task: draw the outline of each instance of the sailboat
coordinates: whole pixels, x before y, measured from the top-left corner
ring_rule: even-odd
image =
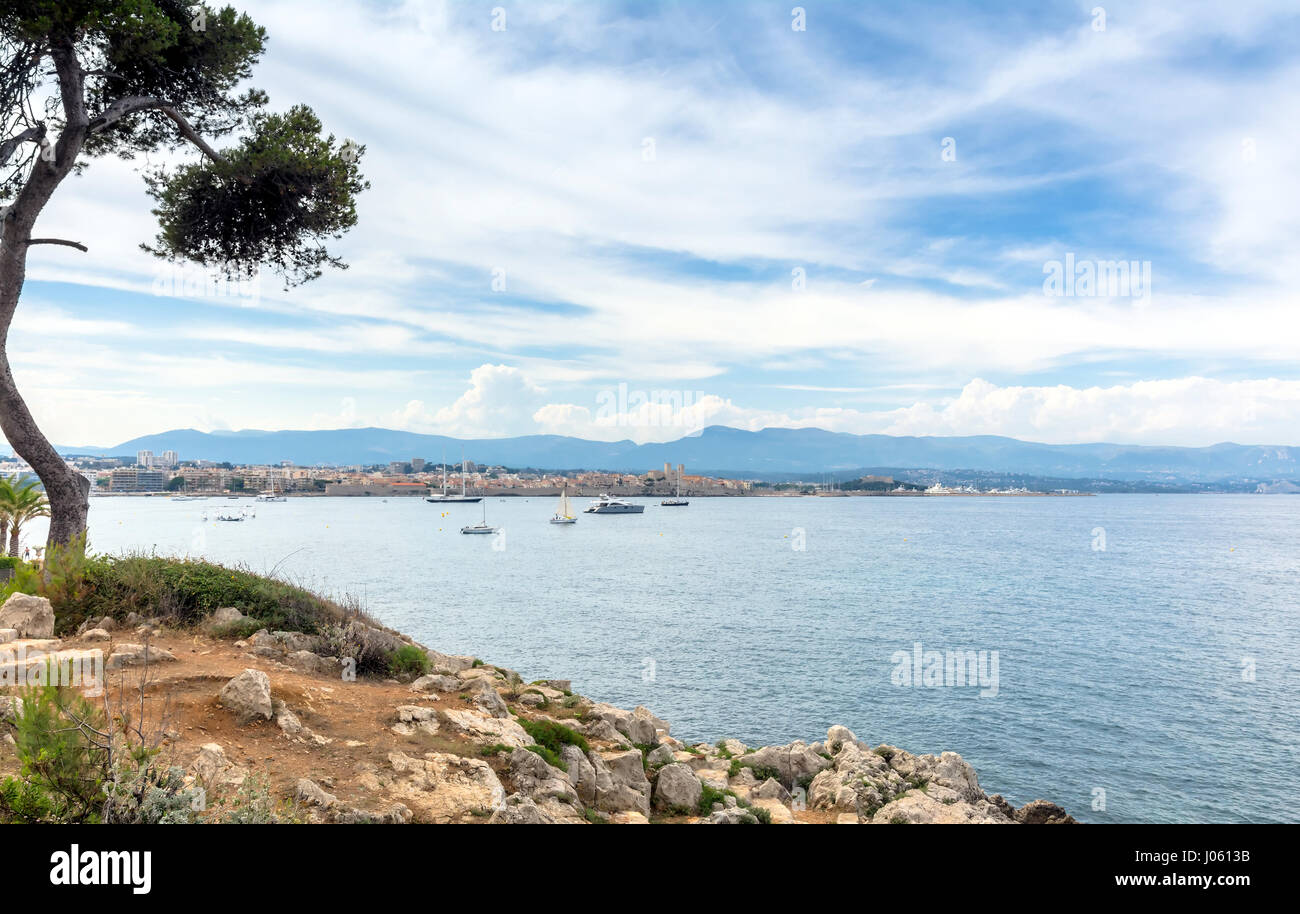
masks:
[[[463,534],[493,534],[497,533],[499,528],[490,526],[486,522],[486,506],[484,503],[483,508],[483,519],[481,523],[462,527],[460,532]]]
[[[555,515],[550,519],[550,523],[555,524],[576,524],[576,518],[572,516],[567,495],[567,488],[561,492],[559,505]]]
[[[676,498],[662,500],[660,506],[688,506],[690,501],[681,499],[681,474],[679,470],[677,474]]]
[[[459,495],[447,492],[446,462],[444,457],[442,468],[442,486],[440,494],[431,494],[425,498],[426,502],[439,503],[477,503],[481,501],[481,496],[468,496],[466,492],[466,462],[462,456],[462,470],[461,474],[462,490]]]
[[[269,478],[269,489],[259,494],[255,500],[258,502],[286,502],[288,498],[283,494],[277,494],[275,487],[275,476],[272,474]]]

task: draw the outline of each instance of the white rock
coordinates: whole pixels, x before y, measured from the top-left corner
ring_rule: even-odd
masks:
[[[702,785],[694,771],[684,764],[674,763],[662,767],[657,774],[654,789],[654,803],[657,808],[667,811],[683,811],[689,814],[695,814],[702,794]]]
[[[54,638],[54,613],[49,600],[45,598],[21,593],[13,593],[0,608],[0,629],[15,629],[19,638]]]
[[[237,714],[243,722],[260,717],[269,720],[273,714],[270,684],[267,674],[257,669],[245,669],[242,673],[228,682],[222,689],[219,695],[220,703]]]

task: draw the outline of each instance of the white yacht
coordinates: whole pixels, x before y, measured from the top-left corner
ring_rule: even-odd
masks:
[[[466,473],[465,469],[466,463],[463,457],[461,474],[462,490],[460,494],[448,493],[447,488],[446,466],[444,458],[442,469],[442,485],[440,494],[431,493],[425,498],[426,502],[439,503],[477,503],[481,501],[481,496],[468,496],[466,490]]]
[[[677,478],[676,493],[674,498],[665,499],[660,502],[660,506],[689,506],[689,501],[682,498],[681,487],[681,475],[678,471]]]
[[[491,526],[486,523],[486,505],[483,506],[483,519],[481,523],[466,526],[461,528],[460,532],[463,534],[494,534],[498,532],[499,528]]]
[[[277,493],[275,485],[275,475],[269,477],[269,489],[258,494],[255,500],[258,502],[287,502],[287,497],[282,493]]]
[[[638,504],[633,504],[624,500],[606,494],[600,496],[597,500],[589,504],[583,513],[604,514],[639,514],[644,512],[646,506]]]
[[[572,515],[567,495],[567,490],[562,490],[559,505],[555,515],[550,519],[550,523],[555,524],[576,524],[576,518]]]

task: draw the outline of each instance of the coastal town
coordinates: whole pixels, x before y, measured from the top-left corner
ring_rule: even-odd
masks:
[[[920,484],[885,475],[866,475],[853,479],[824,478],[778,482],[690,473],[683,464],[670,464],[642,473],[580,470],[560,471],[478,464],[470,460],[446,464],[417,457],[375,465],[302,466],[286,460],[278,464],[240,465],[203,459],[182,459],[176,450],[138,451],[133,457],[68,456],[66,461],[90,482],[92,496],[254,496],[265,493],[288,496],[423,497],[442,488],[488,496],[554,496],[565,491],[574,496],[657,497],[678,494],[691,497],[757,496],[782,497],[927,496],[1015,496],[1087,494],[1072,490],[1039,491],[1021,486],[992,486]],[[30,467],[13,458],[0,460],[0,474],[15,475],[30,473]]]

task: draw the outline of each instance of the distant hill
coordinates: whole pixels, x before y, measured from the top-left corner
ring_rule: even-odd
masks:
[[[667,443],[599,442],[551,434],[489,439],[463,439],[378,428],[353,428],[332,430],[207,432],[185,429],[141,437],[110,447],[60,447],[62,454],[133,455],[139,450],[176,450],[182,458],[245,463],[276,463],[285,459],[301,465],[378,464],[414,458],[459,460],[461,453],[476,463],[554,469],[597,469],[643,472],[669,463],[685,463],[689,472],[722,473],[762,477],[784,474],[834,474],[865,467],[901,467],[1022,473],[1053,477],[1149,480],[1300,479],[1300,447],[1221,444],[1198,448],[1104,444],[1049,445],[996,436],[944,437],[902,437],[837,433],[816,429],[770,428],[755,432],[714,425],[694,435]]]

